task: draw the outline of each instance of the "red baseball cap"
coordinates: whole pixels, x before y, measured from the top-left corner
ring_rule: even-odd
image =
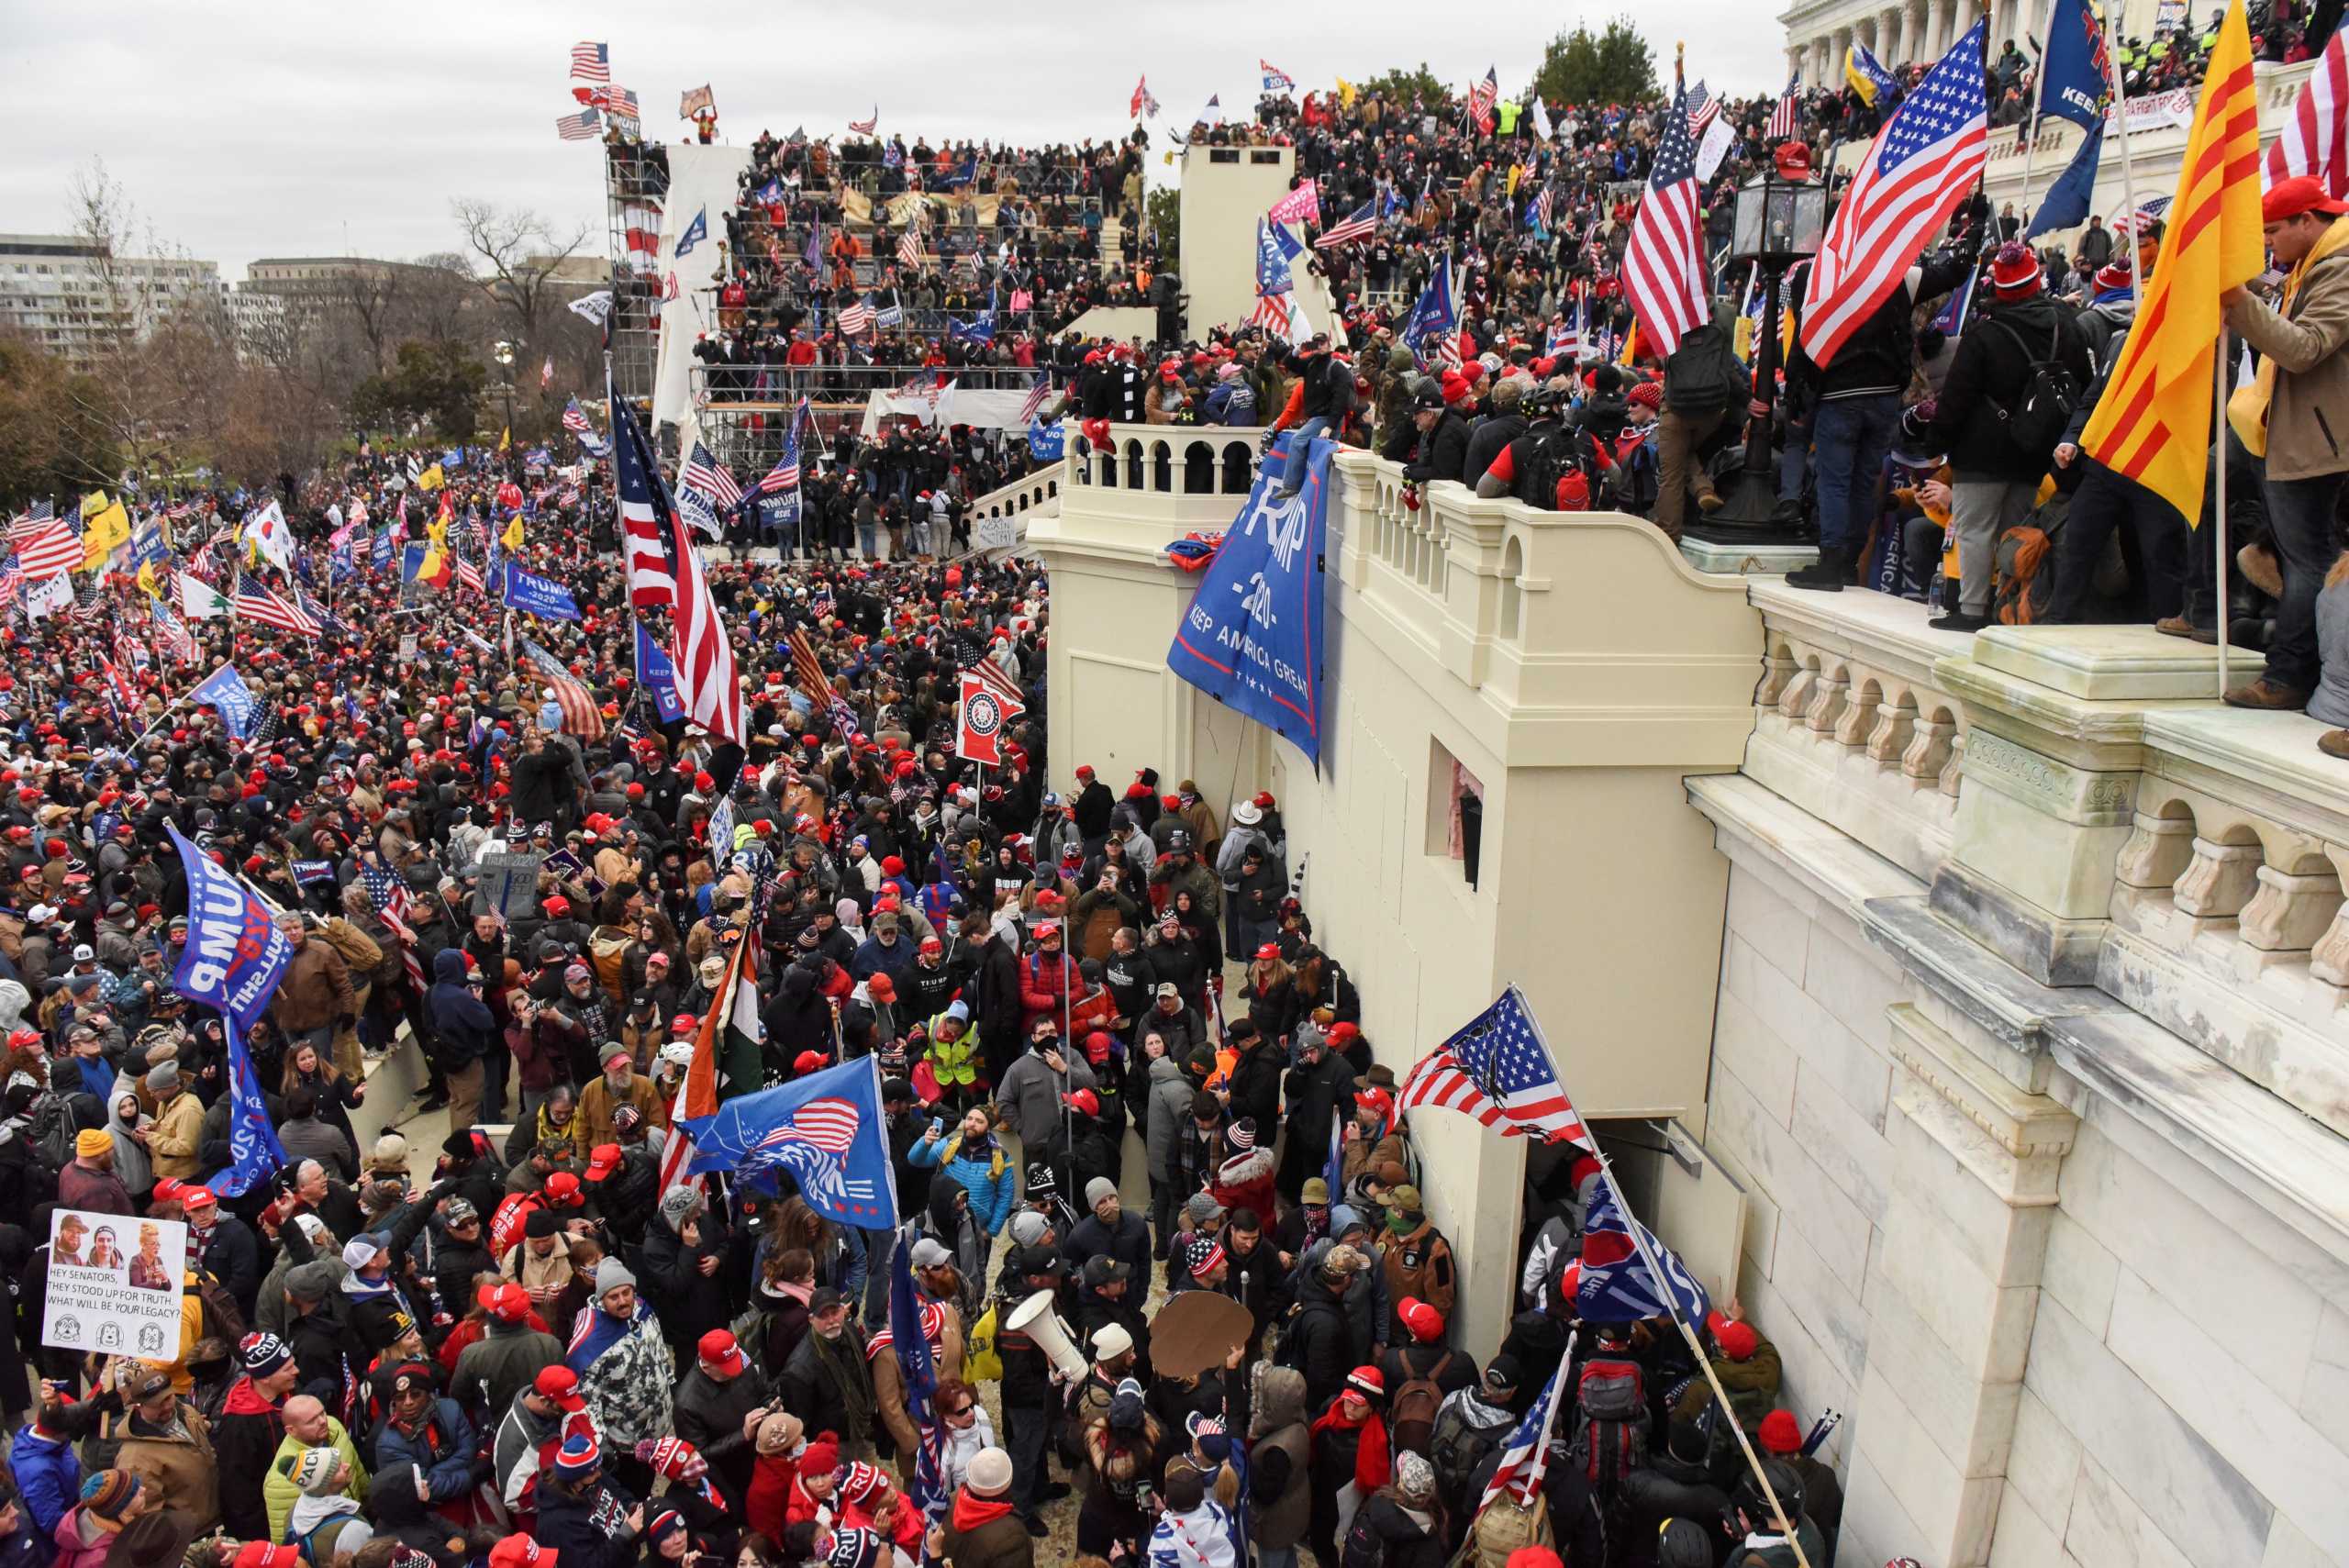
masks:
[[[489,1551],[488,1558],[491,1568],[557,1568],[558,1549],[540,1546],[528,1534],[513,1534],[499,1540]]]
[[[2349,213],[2349,204],[2331,197],[2322,183],[2310,175],[2296,175],[2279,182],[2266,193],[2262,202],[2262,219],[2264,223],[2283,221],[2310,211],[2331,216]]]
[[[519,1323],[527,1319],[531,1307],[528,1292],[517,1283],[508,1281],[495,1286],[484,1288],[477,1293],[477,1302],[484,1309],[504,1322]]]
[[[273,1545],[254,1540],[242,1545],[232,1561],[232,1568],[298,1568],[303,1561],[299,1550],[292,1545]]]
[[[579,1395],[577,1375],[568,1367],[558,1363],[542,1368],[533,1382],[534,1391],[567,1413],[574,1413],[585,1409],[585,1400]]]
[[[560,1171],[549,1175],[544,1185],[544,1195],[551,1205],[564,1207],[579,1207],[584,1204],[579,1177],[568,1172]]]
[[[729,1379],[740,1374],[747,1367],[747,1361],[734,1335],[726,1329],[709,1330],[698,1341],[697,1357],[704,1367]]]
[[[593,1147],[585,1173],[588,1181],[599,1181],[607,1177],[621,1165],[624,1158],[623,1151],[618,1144],[603,1144]],[[548,1184],[551,1188],[552,1181],[551,1177]]]

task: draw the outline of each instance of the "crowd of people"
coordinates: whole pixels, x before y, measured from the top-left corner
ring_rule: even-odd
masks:
[[[718,562],[709,573],[744,672],[749,740],[727,745],[659,715],[638,685],[609,492],[576,473],[477,464],[449,475],[452,530],[523,510],[522,563],[569,588],[582,618],[531,628],[596,705],[580,711],[482,637],[473,593],[337,572],[336,530],[422,528],[396,459],[374,454],[277,495],[302,543],[290,578],[347,607],[312,639],[242,619],[189,618],[186,649],[132,659],[116,624],[150,612],[127,581],[102,586],[57,617],[9,624],[0,824],[14,891],[0,905],[0,1258],[17,1287],[0,1325],[0,1410],[17,1427],[0,1478],[0,1562],[50,1564],[346,1565],[685,1562],[1022,1568],[1056,1531],[1084,1562],[1431,1564],[1463,1548],[1491,1567],[1770,1560],[1779,1526],[1676,1337],[1656,1323],[1580,1323],[1575,1260],[1593,1162],[1571,1146],[1538,1162],[1513,1317],[1488,1359],[1458,1342],[1465,1282],[1429,1213],[1393,1071],[1372,1059],[1354,974],[1317,942],[1271,795],[1209,801],[1191,780],[1112,779],[1047,750],[1044,582],[1017,560]],[[725,1096],[875,1057],[903,1229],[866,1230],[825,1218],[790,1182],[663,1181],[670,1118],[739,944],[757,950],[755,1000],[734,999]],[[278,906],[293,961],[245,1042],[287,1162],[238,1192],[220,1020],[177,992],[188,891],[166,824]],[[55,1269],[87,1262],[92,1224],[109,1234],[186,1226],[181,1296],[179,1342],[142,1353],[43,1342]],[[1839,1518],[1836,1483],[1775,1402],[1776,1356],[1731,1306],[1702,1330],[1780,1501],[1819,1563]],[[986,660],[1030,703],[985,777],[952,754],[954,673]],[[1556,1376],[1564,1382],[1543,1503],[1478,1504],[1513,1430]],[[939,1379],[933,1510],[889,1297],[902,1260]],[[217,575],[257,494],[195,496],[171,508],[175,572]],[[1167,1303],[1204,1291],[1237,1318],[1207,1362],[1152,1333]],[[220,661],[235,662],[257,701],[243,736],[185,692]],[[370,1105],[385,1052],[417,1052],[428,1079],[417,1107]],[[541,857],[521,906],[484,875],[516,851]],[[445,1140],[358,1134],[447,1106]],[[785,634],[807,632],[829,690],[806,690]],[[1065,1345],[1012,1309],[1050,1292]]]

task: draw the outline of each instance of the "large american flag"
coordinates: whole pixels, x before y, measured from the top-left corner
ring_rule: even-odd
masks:
[[[569,400],[561,417],[561,423],[564,428],[577,435],[591,435],[594,429],[592,426],[574,397]]]
[[[923,261],[923,250],[918,224],[908,226],[900,237],[897,248],[897,255],[901,265],[918,270]]]
[[[786,433],[785,448],[774,467],[759,482],[758,490],[763,495],[787,493],[797,488],[801,480],[801,450],[800,430],[808,412],[808,400],[803,396],[795,407]]]
[[[606,732],[603,717],[591,692],[557,656],[528,638],[518,639],[518,651],[552,691],[562,717],[562,728],[589,742],[600,740]]]
[[[838,329],[843,337],[859,336],[872,329],[874,317],[874,310],[869,296],[860,296],[854,304],[844,307],[838,313],[836,323]]]
[[[877,127],[877,102],[874,106],[871,116],[863,120],[851,120],[848,124],[849,131],[858,135],[871,135]]]
[[[680,475],[680,481],[685,486],[708,497],[722,508],[739,506],[742,493],[740,484],[723,463],[715,459],[703,443],[696,439]]]
[[[636,587],[634,562],[641,527],[663,556],[674,638],[672,651],[677,695],[685,707],[685,716],[720,740],[741,742],[746,728],[737,664],[690,533],[669,495],[653,449],[624,402],[612,398],[616,490],[630,542],[632,594]]]
[[[2289,119],[2266,154],[2266,179],[2270,186],[2288,177],[2305,174],[2314,177],[2335,200],[2349,193],[2349,56],[2344,56],[2344,31],[2336,28],[2303,84]]]
[[[1796,136],[1799,128],[1801,91],[1800,79],[1798,74],[1790,80],[1784,93],[1774,106],[1766,127],[1765,136],[1774,142]]]
[[[1051,377],[1048,373],[1040,373],[1036,381],[1030,390],[1020,411],[1019,419],[1023,425],[1036,418],[1051,397],[1052,390]]]
[[[1688,94],[1687,106],[1692,136],[1700,141],[1706,129],[1720,112],[1720,101],[1709,92],[1706,83],[1701,79]]]
[[[572,46],[570,79],[608,83],[610,79],[607,43],[582,41]]]
[[[1367,238],[1375,232],[1377,220],[1375,214],[1376,203],[1375,198],[1325,230],[1314,245],[1317,250],[1335,249]]]
[[[1468,115],[1480,132],[1489,134],[1495,123],[1493,111],[1497,100],[1497,69],[1489,66],[1486,78],[1473,86],[1468,96]]]
[[[1988,18],[1980,17],[1877,134],[1834,218],[1812,268],[1800,313],[1799,334],[1805,350],[1816,364],[1825,365],[1899,284],[1928,241],[1983,172],[1987,143],[1987,109],[1984,83],[1984,52]]]
[[[1541,1396],[1510,1433],[1477,1507],[1481,1512],[1505,1491],[1520,1501],[1530,1501],[1542,1486],[1548,1464],[1550,1440],[1573,1351],[1573,1337],[1570,1333],[1567,1354],[1545,1385]]]
[[[174,664],[185,665],[195,663],[200,656],[197,646],[180,617],[160,601],[152,601],[150,607],[151,627],[158,645]]]
[[[812,704],[819,698],[826,702],[827,715],[833,728],[844,740],[858,729],[855,713],[833,688],[817,655],[806,626],[794,628],[788,639],[796,679]]]
[[[558,136],[563,139],[592,139],[600,133],[600,115],[592,107],[557,117]]]
[[[1622,288],[1647,338],[1664,356],[1675,350],[1682,337],[1710,318],[1702,224],[1698,213],[1694,136],[1685,91],[1678,95],[1661,139],[1647,189],[1637,211],[1621,266]]]
[[[260,582],[239,572],[231,596],[231,614],[306,637],[316,638],[320,632],[319,624]]]
[[[16,564],[27,580],[38,580],[69,572],[79,566],[85,552],[82,542],[64,520],[53,517],[39,524],[17,544]]]
[[[411,924],[412,897],[402,877],[371,855],[360,869],[360,878],[372,902],[396,940],[404,971],[419,997],[425,989],[425,975],[416,947],[416,936]]]
[[[1402,1085],[1398,1103],[1403,1111],[1425,1105],[1460,1111],[1508,1136],[1538,1135],[1549,1141],[1589,1141],[1589,1135],[1561,1084],[1522,994],[1512,985],[1498,1000],[1416,1064]]]

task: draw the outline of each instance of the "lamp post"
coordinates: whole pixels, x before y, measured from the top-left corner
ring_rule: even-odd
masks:
[[[514,419],[512,367],[515,361],[518,343],[501,339],[493,345],[493,357],[500,367],[501,391],[506,416],[505,429],[509,439]]]
[[[1765,305],[1760,341],[1753,345],[1753,401],[1762,406],[1759,414],[1749,408],[1744,464],[1734,488],[1720,509],[1692,527],[1691,532],[1755,542],[1758,530],[1787,528],[1776,520],[1776,467],[1771,459],[1770,435],[1779,367],[1779,298],[1782,280],[1792,264],[1817,254],[1825,229],[1828,197],[1827,185],[1809,179],[1809,149],[1799,142],[1782,145],[1768,169],[1749,178],[1735,194],[1731,259],[1750,262],[1757,272]]]

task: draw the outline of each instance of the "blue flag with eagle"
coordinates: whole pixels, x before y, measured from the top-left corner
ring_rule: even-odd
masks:
[[[726,1100],[713,1115],[682,1120],[696,1151],[686,1173],[724,1171],[752,1190],[774,1190],[773,1171],[786,1170],[796,1178],[802,1196],[816,1212],[837,1223],[869,1230],[892,1229],[898,1222],[893,1167],[880,1097],[878,1057],[865,1056],[764,1090]]]

